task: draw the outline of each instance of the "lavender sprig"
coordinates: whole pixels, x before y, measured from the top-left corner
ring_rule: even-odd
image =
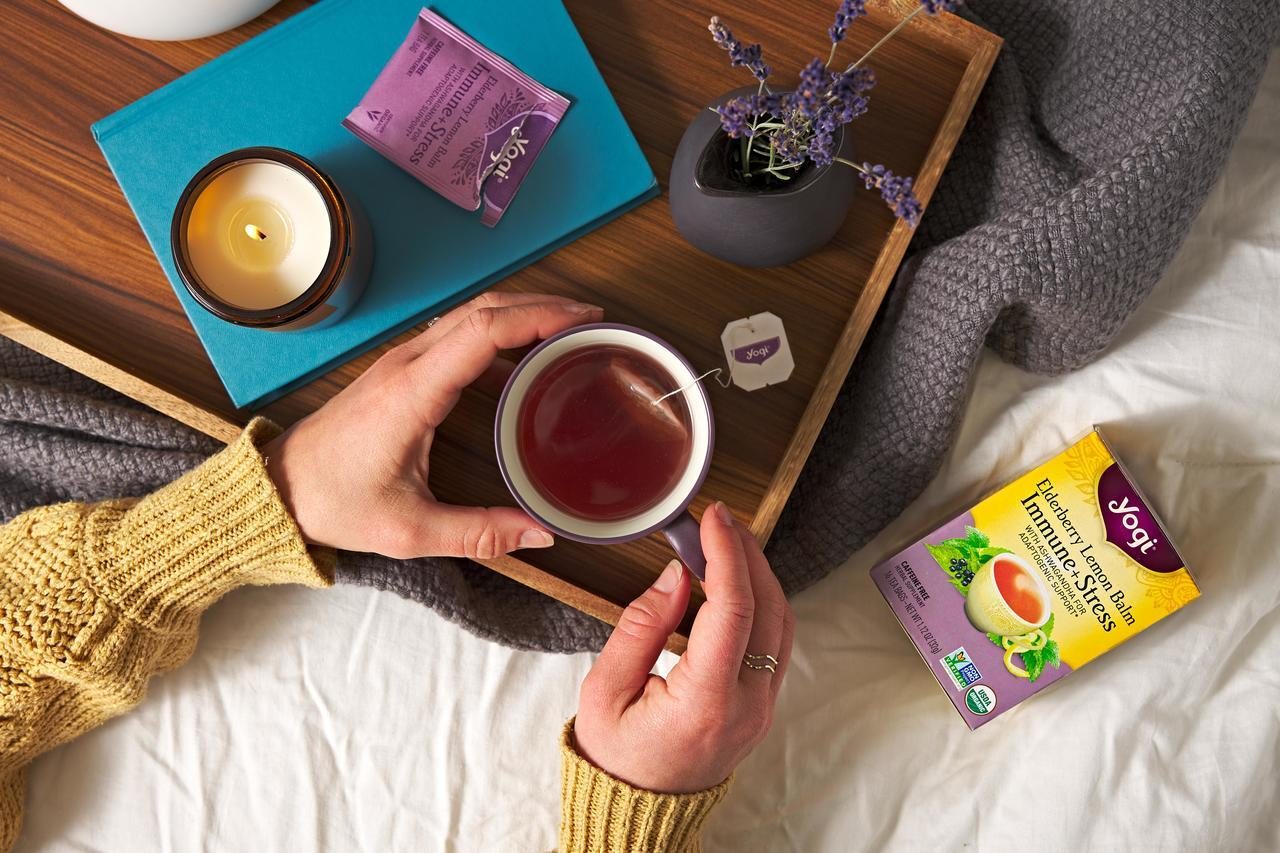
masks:
[[[845,125],[864,114],[869,106],[869,99],[866,94],[876,83],[875,73],[871,70],[858,68],[843,72],[834,76],[830,92],[831,101],[838,107],[839,123]]]
[[[720,20],[718,16],[713,16],[708,27],[716,44],[729,52],[731,65],[745,67],[761,83],[765,82],[772,70],[763,60],[761,44],[756,44],[744,46]]]
[[[755,130],[752,124],[752,118],[757,114],[752,98],[738,97],[728,100],[717,108],[722,127],[726,134],[732,138],[750,137],[754,135]]]
[[[844,40],[849,26],[858,18],[866,15],[866,0],[842,0],[837,10],[833,25],[829,28],[828,33],[833,46]]]
[[[807,149],[808,158],[817,166],[821,167],[829,165],[834,161],[836,152],[836,144],[835,133],[841,125],[833,107],[828,106],[822,108],[815,118],[813,134]]]
[[[861,172],[867,189],[879,189],[882,198],[898,217],[913,227],[918,223],[921,212],[921,205],[914,195],[913,188],[913,178],[898,176],[882,165],[865,162],[860,166],[848,163]]]
[[[810,119],[814,117],[825,99],[830,80],[825,63],[815,57],[800,73],[800,83],[796,90],[796,108],[804,118]]]
[[[708,28],[717,44],[728,52],[732,65],[746,67],[761,84],[754,94],[732,98],[715,109],[725,134],[741,143],[741,172],[744,180],[764,176],[780,181],[792,179],[807,162],[821,169],[837,162],[858,170],[869,189],[876,189],[895,215],[915,227],[923,210],[913,191],[913,178],[897,175],[882,165],[859,164],[838,156],[841,130],[869,110],[869,92],[877,82],[873,70],[863,67],[868,58],[918,16],[956,10],[961,0],[923,0],[858,59],[837,73],[832,66],[838,47],[846,38],[851,25],[866,14],[867,0],[840,0],[829,33],[832,48],[825,62],[815,57],[801,70],[799,83],[793,91],[774,92],[764,84],[772,70],[764,63],[760,44],[743,45],[717,17],[712,17]]]

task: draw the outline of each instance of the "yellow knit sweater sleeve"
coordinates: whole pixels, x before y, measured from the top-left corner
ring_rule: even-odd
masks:
[[[662,794],[635,788],[595,767],[577,752],[573,738],[573,719],[563,729],[561,740],[562,766],[562,807],[559,853],[697,853],[701,851],[700,832],[707,815],[726,795],[731,779],[705,791],[687,794]]]
[[[0,528],[0,850],[9,850],[20,830],[27,764],[38,755],[134,707],[143,699],[149,677],[185,663],[195,647],[199,615],[226,592],[240,585],[294,583],[317,587],[332,584],[334,555],[326,549],[308,549],[269,478],[257,446],[279,433],[268,421],[255,420],[235,442],[196,469],[148,497],[88,505],[71,503],[31,510]],[[594,767],[574,751],[571,721],[562,738],[563,767],[561,849],[574,853],[699,850],[698,833],[708,811],[723,798],[728,783],[698,794],[670,795],[637,790]]]
[[[34,757],[137,705],[151,676],[182,664],[194,650],[200,613],[233,587],[249,584],[298,583],[317,587],[332,584],[333,554],[320,548],[309,552],[272,485],[256,446],[278,432],[270,423],[258,419],[235,442],[191,472],[146,498],[93,504],[66,504],[31,510],[0,528],[0,850],[11,848],[21,825],[25,767]]]

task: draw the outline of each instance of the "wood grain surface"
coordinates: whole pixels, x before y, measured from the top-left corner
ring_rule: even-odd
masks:
[[[0,332],[205,432],[228,441],[254,413],[234,410],[90,134],[89,125],[305,7],[301,0],[286,0],[261,18],[227,34],[192,42],[136,41],[95,28],[49,0],[6,0],[0,42]],[[718,335],[730,320],[769,310],[784,318],[797,367],[790,381],[755,393],[710,386],[718,426],[715,459],[694,513],[716,498],[726,501],[761,537],[771,533],[911,238],[873,193],[859,191],[841,234],[823,251],[782,269],[748,270],[718,261],[688,246],[674,230],[664,195],[501,282],[500,289],[559,293],[604,306],[608,320],[644,326],[672,342],[699,368],[723,365]],[[705,28],[709,15],[719,12],[744,41],[761,41],[781,80],[822,51],[835,2],[777,0],[742,4],[664,0],[568,0],[567,6],[664,189],[673,154],[686,124],[716,95],[747,82],[712,43]],[[1000,39],[954,16],[920,17],[875,56],[878,80],[869,114],[854,124],[859,157],[917,177],[917,193],[927,203],[999,50]],[[491,561],[492,568],[610,622],[652,580],[671,555],[658,537],[621,546],[593,547],[564,542],[545,552]],[[467,394],[436,440],[431,486],[442,499],[460,503],[511,504],[493,460],[494,397],[478,392]],[[267,406],[262,412],[286,426],[319,407],[368,366],[392,341]],[[852,29],[840,57],[860,54],[915,5],[907,0],[871,4],[871,15]]]

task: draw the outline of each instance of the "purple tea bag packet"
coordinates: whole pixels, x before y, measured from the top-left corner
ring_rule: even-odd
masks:
[[[481,222],[492,228],[502,217],[526,175],[569,106],[567,98],[537,82],[432,11],[424,7],[409,34],[354,110],[344,119],[342,124],[367,144],[451,202],[472,212],[483,207]]]

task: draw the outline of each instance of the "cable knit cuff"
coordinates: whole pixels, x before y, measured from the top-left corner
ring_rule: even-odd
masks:
[[[562,813],[559,850],[563,853],[585,853],[597,851],[612,853],[638,853],[642,851],[697,851],[701,849],[699,834],[707,815],[726,795],[731,779],[704,791],[688,794],[661,794],[638,789],[610,776],[590,763],[577,752],[573,742],[573,719],[564,728],[561,739],[562,765]]]
[[[130,619],[162,629],[195,617],[226,592],[240,585],[294,583],[317,587],[332,585],[335,557],[331,549],[308,549],[269,477],[258,446],[280,434],[280,428],[262,418],[253,420],[235,442],[178,480],[139,501],[111,501],[94,506],[84,519],[86,540],[94,551],[86,556],[95,569],[95,583]]]

